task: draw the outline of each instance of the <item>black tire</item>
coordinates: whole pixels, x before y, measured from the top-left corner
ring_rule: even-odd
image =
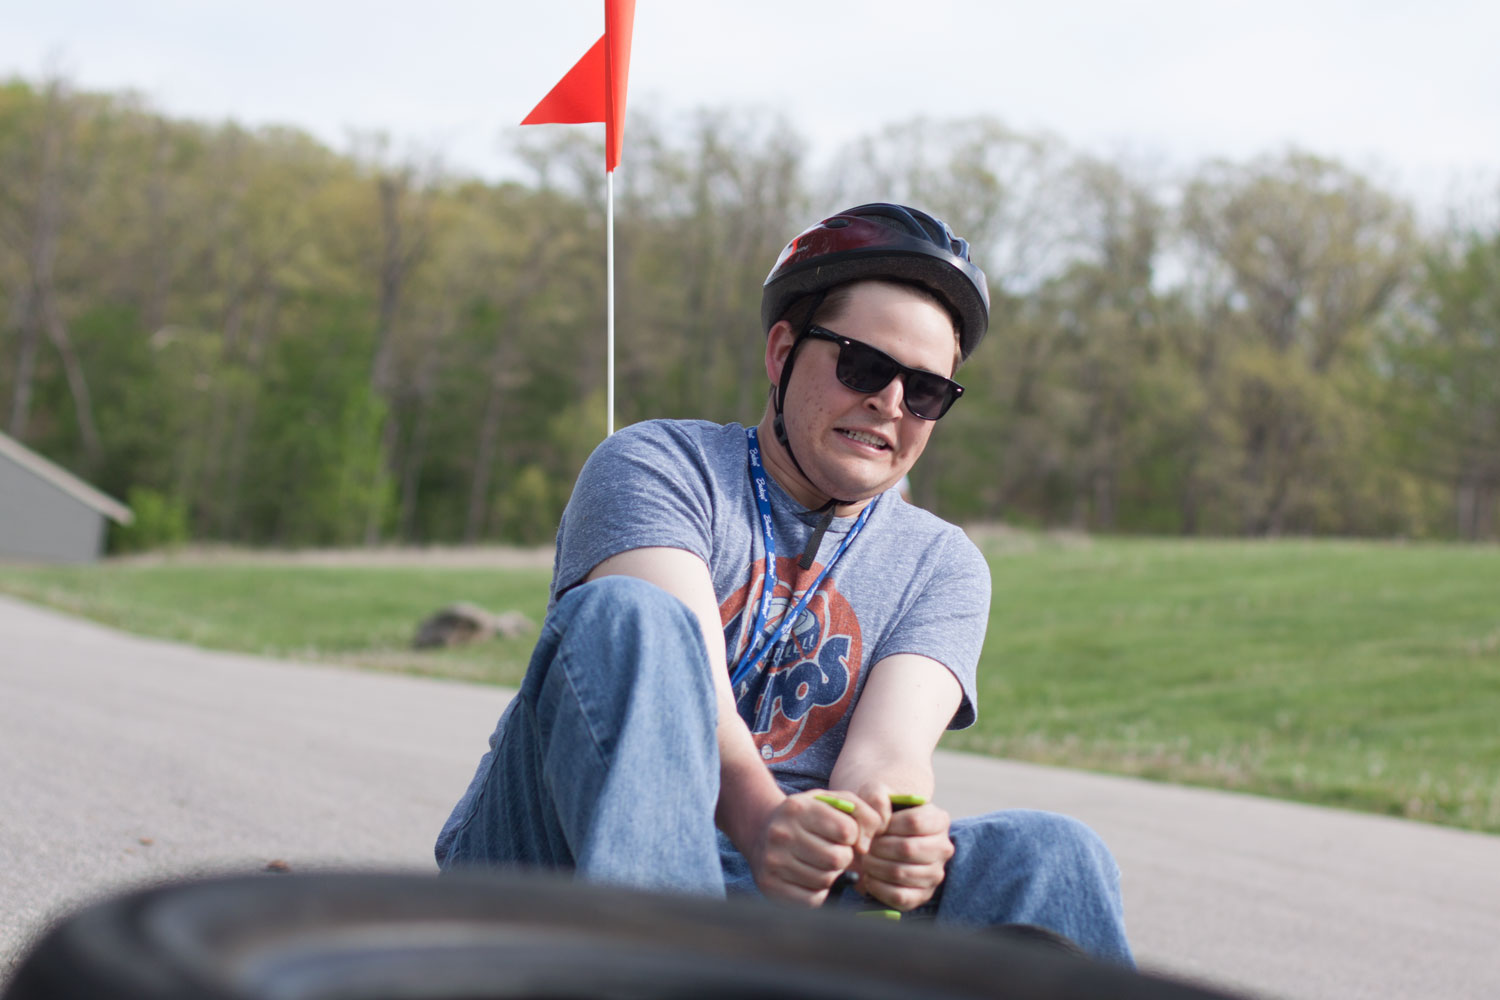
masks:
[[[846,913],[792,910],[763,903],[655,895],[535,876],[472,873],[457,875],[296,875],[212,879],[143,890],[89,907],[57,924],[22,961],[2,1000],[476,1000],[480,998],[690,998],[806,997],[821,1000],[897,1000],[994,997],[1040,1000],[1109,997],[1121,1000],[1205,1000],[1220,995],[994,936],[859,920]]]

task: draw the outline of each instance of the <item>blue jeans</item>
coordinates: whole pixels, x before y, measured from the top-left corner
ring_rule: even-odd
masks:
[[[719,765],[715,732],[716,704],[708,661],[696,619],[677,598],[644,581],[615,575],[578,586],[561,597],[545,623],[521,689],[503,715],[474,777],[438,836],[435,853],[442,870],[479,865],[572,869],[580,878],[653,890],[681,891],[723,897],[727,891],[756,891],[745,860],[714,827]],[[1129,964],[1116,864],[1096,835],[1076,820],[1050,813],[1014,810],[954,821],[950,834],[956,848],[939,897],[928,906],[937,922],[981,927],[1009,923],[1033,923],[1065,935],[1096,956]]]

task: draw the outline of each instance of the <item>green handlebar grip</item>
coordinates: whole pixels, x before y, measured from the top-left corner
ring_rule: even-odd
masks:
[[[921,796],[908,794],[894,794],[890,796],[890,800],[893,810],[897,811],[926,804],[927,799]]]
[[[847,814],[852,814],[856,811],[856,807],[853,803],[841,798],[830,795],[822,794],[815,796],[817,800],[825,803]]]

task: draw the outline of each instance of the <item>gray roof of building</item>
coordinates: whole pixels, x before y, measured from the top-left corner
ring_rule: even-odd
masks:
[[[129,525],[134,519],[133,513],[128,507],[91,486],[63,468],[45,458],[4,433],[0,433],[0,455],[9,459],[110,519],[122,525]]]

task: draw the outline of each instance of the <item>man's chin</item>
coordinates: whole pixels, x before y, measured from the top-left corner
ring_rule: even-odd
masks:
[[[899,483],[910,467],[896,468],[890,462],[871,460],[850,459],[841,455],[842,460],[828,462],[819,470],[820,474],[813,484],[824,495],[855,503],[862,503],[878,496]]]
[[[901,477],[897,476],[893,479],[876,481],[864,480],[845,480],[837,486],[846,492],[829,492],[828,495],[855,503],[863,503],[880,495],[900,482]]]

